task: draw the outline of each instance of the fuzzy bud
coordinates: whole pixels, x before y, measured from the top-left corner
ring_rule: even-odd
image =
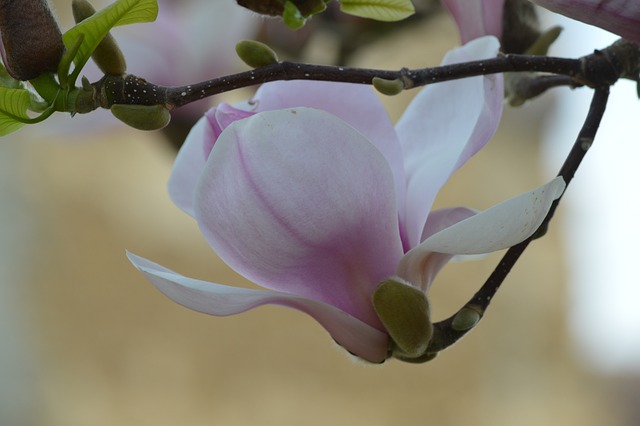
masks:
[[[0,32],[2,40],[2,59],[7,70],[12,77],[19,80],[31,80],[47,72],[56,72],[65,48],[62,39],[62,34],[46,0],[0,0]]]

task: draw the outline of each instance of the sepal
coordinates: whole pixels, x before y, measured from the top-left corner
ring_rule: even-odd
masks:
[[[433,326],[430,319],[430,306],[425,294],[399,278],[395,277],[383,281],[375,291],[372,299],[375,311],[392,339],[392,355],[402,359],[420,358],[424,355],[433,334]]]

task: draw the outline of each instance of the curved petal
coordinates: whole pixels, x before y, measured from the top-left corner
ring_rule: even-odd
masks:
[[[532,2],[550,10],[576,20],[599,27],[612,32],[637,44],[640,43],[640,3],[636,0],[532,0]]]
[[[370,362],[379,363],[386,359],[387,345],[387,334],[374,328],[328,304],[281,292],[254,290],[227,286],[194,279],[182,276],[170,270],[131,253],[126,253],[129,259],[161,292],[174,301],[190,309],[211,315],[222,316],[237,314],[262,305],[271,304],[284,306],[304,312],[311,316],[323,326],[340,345],[350,352]]]
[[[407,199],[405,224],[410,247],[415,247],[419,242],[430,209],[438,191],[454,172],[487,143],[497,128],[503,107],[503,81],[501,74],[469,78],[426,86],[416,97],[408,108],[396,127],[402,145],[407,179]],[[448,53],[443,62],[447,64],[493,57],[497,54],[499,46],[497,39],[487,36],[473,41]]]
[[[478,212],[472,209],[465,207],[456,207],[452,208],[449,208],[437,210],[430,212],[426,223],[422,233],[421,240],[422,241],[434,234],[459,222],[477,214]]]
[[[214,146],[198,186],[195,205],[196,217],[203,233],[217,254],[235,270],[262,286],[326,302],[376,327],[382,327],[371,305],[371,295],[379,282],[393,273],[402,254],[392,176],[387,162],[367,139],[343,121],[323,111],[303,108],[264,112],[234,123],[223,132]]]
[[[396,271],[397,275],[426,293],[429,289],[435,277],[445,264],[449,262],[454,256],[450,254],[437,253],[425,249],[421,246],[418,246],[406,253],[401,260]],[[472,216],[476,214],[476,211],[463,207],[458,207],[433,211],[430,214],[424,229],[422,238],[425,239],[434,234]]]
[[[561,196],[566,186],[564,181],[560,176],[547,184],[496,205],[487,210],[434,234],[418,246],[423,250],[452,254],[477,254],[486,253],[510,247],[523,241],[532,235],[538,228],[546,216],[554,200]]]
[[[227,127],[232,123],[255,114],[255,112],[240,109],[225,103],[221,103],[221,104],[207,111],[205,115],[212,129],[212,137],[206,138],[203,145],[203,149],[205,158],[208,158],[215,142],[222,132]]]
[[[214,137],[214,133],[206,117],[202,117],[194,126],[191,130],[179,152],[175,161],[169,181],[167,186],[169,195],[173,202],[183,211],[193,217],[195,217],[193,206],[193,199],[196,186],[206,162],[205,151],[206,145],[212,141]]]
[[[442,0],[443,5],[447,8],[456,22],[460,37],[463,44],[476,38],[487,35],[492,35],[498,38],[502,37],[502,20],[504,4],[505,0]]]
[[[308,107],[326,111],[348,123],[365,136],[386,158],[393,173],[400,217],[404,217],[405,177],[402,152],[400,143],[393,125],[384,107],[371,87],[359,84],[313,81],[280,81],[264,84],[259,88],[253,100],[256,104],[256,111],[264,111],[298,107]]]

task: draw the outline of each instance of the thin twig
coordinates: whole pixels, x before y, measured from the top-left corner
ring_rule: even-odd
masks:
[[[534,236],[510,248],[505,254],[495,269],[477,293],[455,314],[450,318],[434,324],[434,336],[428,348],[428,353],[436,353],[452,345],[468,332],[471,328],[464,330],[457,330],[452,327],[455,318],[462,311],[467,309],[478,313],[480,320],[499,288],[517,261],[534,237]],[[586,119],[572,148],[557,176],[562,176],[568,186],[587,152],[592,144],[605,111],[609,93],[609,86],[604,86],[595,90]],[[547,227],[559,203],[560,198],[553,203],[548,214],[539,228],[543,229]]]

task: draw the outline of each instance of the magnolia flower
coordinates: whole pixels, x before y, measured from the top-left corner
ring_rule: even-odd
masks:
[[[576,20],[599,27],[614,33],[635,43],[640,43],[640,3],[636,0],[532,0],[532,2],[550,10]]]
[[[463,44],[476,38],[486,35],[492,35],[500,38],[502,35],[502,19],[505,0],[442,0],[442,3],[455,20]]]
[[[209,111],[193,128],[178,156],[168,186],[173,201],[195,219],[211,247],[231,268],[268,290],[238,288],[188,278],[130,253],[129,258],[161,292],[180,304],[197,311],[220,316],[236,314],[269,303],[301,310],[315,318],[343,348],[365,360],[380,363],[388,357],[389,334],[374,311],[372,296],[381,282],[392,277],[427,293],[437,272],[456,254],[484,253],[508,247],[529,237],[537,228],[565,185],[558,180],[480,213],[462,207],[429,212],[437,193],[453,172],[485,145],[497,128],[502,108],[503,85],[501,75],[489,75],[428,86],[419,93],[394,129],[375,93],[368,86],[323,82],[280,82],[262,85],[252,101],[238,106],[222,105]],[[444,64],[496,56],[499,41],[485,36],[447,54]]]
[[[640,43],[640,2],[633,0],[531,0],[531,2],[550,10],[576,20],[599,27],[612,32],[635,43]],[[443,5],[449,10],[457,24],[463,43],[480,36],[489,34],[501,37],[503,13],[505,0],[442,0]]]

